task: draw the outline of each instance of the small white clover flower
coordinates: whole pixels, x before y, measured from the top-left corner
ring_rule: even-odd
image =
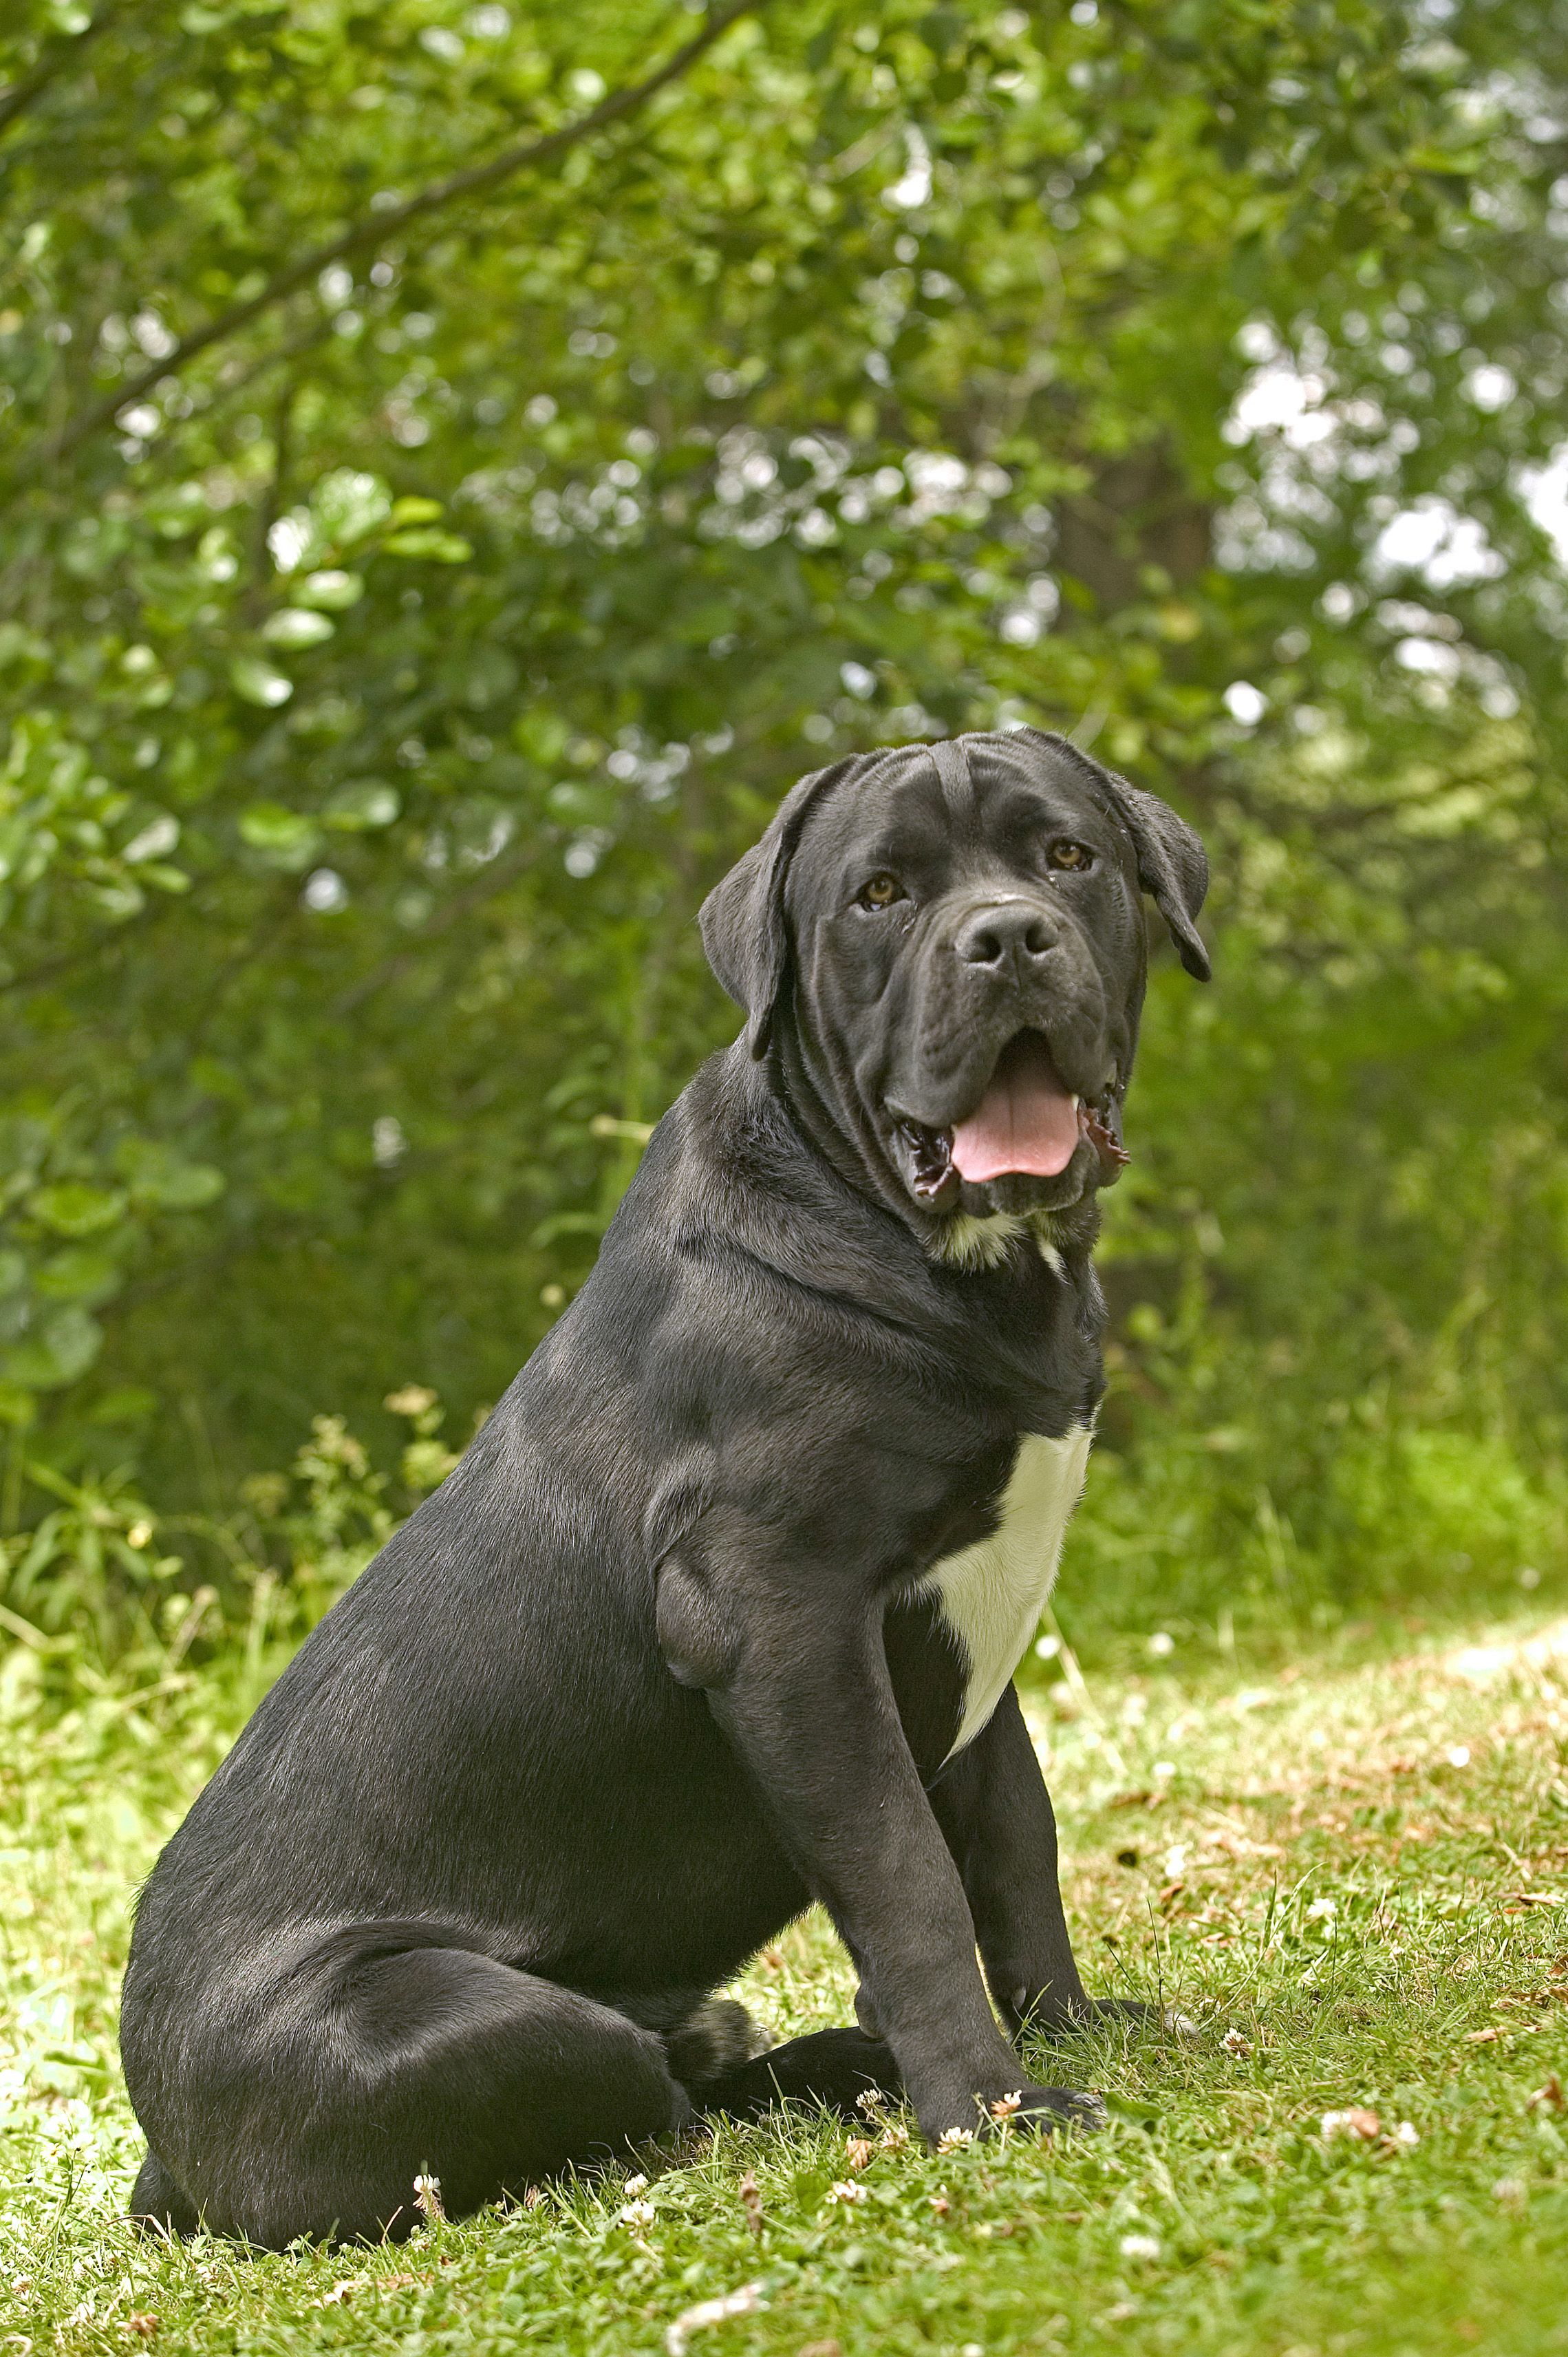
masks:
[[[943,2132],[940,2137],[936,2148],[939,2153],[948,2153],[972,2144],[974,2140],[973,2131],[965,2128],[950,2127]]]
[[[1382,2132],[1379,2115],[1366,2107],[1353,2106],[1326,2112],[1321,2116],[1320,2132],[1325,2141],[1346,2137],[1370,2142]]]
[[[1131,2233],[1121,2237],[1120,2251],[1123,2258],[1144,2262],[1153,2262],[1160,2258],[1162,2246],[1157,2237],[1146,2233]]]
[[[848,2180],[832,2182],[824,2199],[827,2203],[853,2204],[866,2200],[866,2189],[861,2184]]]
[[[994,2120],[1002,2121],[1017,2114],[1022,2109],[1022,2091],[1015,2091],[998,2097],[989,2106],[990,2115]]]
[[[654,2205],[645,2201],[637,2201],[623,2205],[618,2213],[618,2221],[622,2224],[639,2233],[653,2223],[656,2216]]]
[[[1220,2042],[1223,2048],[1237,2056],[1251,2051],[1251,2042],[1239,2029],[1233,2027],[1225,2033]]]

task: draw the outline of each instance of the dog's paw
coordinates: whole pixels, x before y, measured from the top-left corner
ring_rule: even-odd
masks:
[[[671,2075],[683,2085],[698,2086],[725,2075],[768,2050],[770,2040],[742,2005],[733,1999],[712,1997],[703,2001],[676,2029],[665,2035],[664,2042]]]
[[[1049,2131],[1061,2126],[1091,2134],[1106,2126],[1108,2118],[1106,2107],[1099,2093],[1056,2087],[1027,2086],[1019,2091],[1018,2109],[1011,2110],[1012,2097],[1004,2098],[988,2107],[993,2131],[1009,2119]]]

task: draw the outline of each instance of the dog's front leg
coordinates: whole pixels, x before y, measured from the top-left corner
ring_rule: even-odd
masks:
[[[930,1792],[934,1811],[962,1879],[992,1993],[1010,2030],[1059,2031],[1110,2015],[1140,2017],[1153,2008],[1087,1997],[1074,1957],[1059,1890],[1057,1828],[1051,1802],[1015,1688],[1009,1684],[981,1733],[946,1765]]]
[[[1098,2107],[1069,2091],[1022,2086],[1019,2062],[997,2027],[975,1959],[975,1928],[961,1881],[920,1781],[894,1701],[882,1638],[880,1603],[869,1594],[821,1582],[802,1595],[798,1565],[769,1570],[752,1550],[743,1567],[731,1534],[725,1541],[665,1562],[660,1575],[658,1617],[660,1645],[676,1676],[705,1688],[714,1715],[742,1760],[784,1846],[812,1893],[825,1905],[870,1990],[881,2035],[892,2049],[923,2130],[933,2142],[950,2129],[975,2129],[998,2100],[1020,2092],[1026,2110],[1093,2120]]]

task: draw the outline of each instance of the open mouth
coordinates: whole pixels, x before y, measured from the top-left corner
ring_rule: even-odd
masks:
[[[1093,1145],[1104,1176],[1112,1177],[1129,1160],[1117,1134],[1111,1090],[1101,1105],[1089,1103],[1067,1089],[1058,1071],[1047,1042],[1040,1032],[1024,1029],[1004,1046],[978,1105],[964,1120],[944,1131],[908,1122],[899,1125],[912,1160],[911,1185],[917,1199],[937,1209],[946,1208],[962,1184],[983,1185],[1005,1177],[1058,1177],[1068,1167],[1081,1138]]]

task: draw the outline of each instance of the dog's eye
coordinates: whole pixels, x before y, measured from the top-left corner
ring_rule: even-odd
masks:
[[[862,906],[871,909],[886,909],[907,896],[899,880],[890,873],[881,872],[870,878],[862,888],[859,898]]]
[[[1051,867],[1069,870],[1085,870],[1092,865],[1093,855],[1087,847],[1069,839],[1058,839],[1050,844],[1047,850],[1047,862]]]

